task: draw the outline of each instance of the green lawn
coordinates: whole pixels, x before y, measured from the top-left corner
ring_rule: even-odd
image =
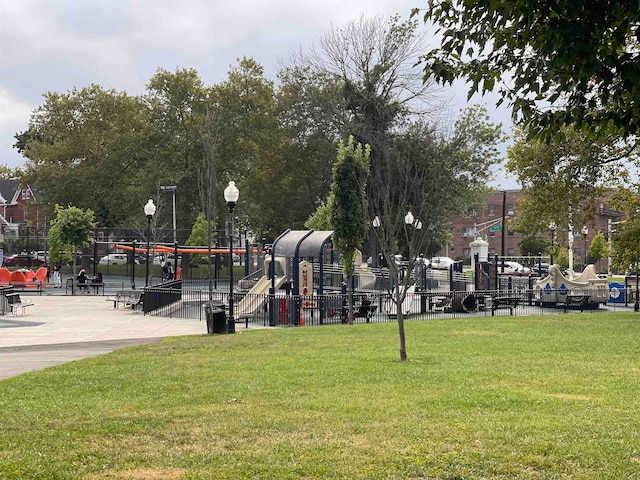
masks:
[[[305,478],[378,479],[632,479],[640,477],[640,315],[631,313],[586,313],[532,317],[490,317],[407,322],[408,362],[399,362],[397,327],[394,323],[257,330],[226,336],[183,337],[76,362],[0,382],[0,479],[192,479],[231,478],[289,479]]]

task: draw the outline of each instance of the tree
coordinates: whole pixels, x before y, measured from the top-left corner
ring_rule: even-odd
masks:
[[[605,257],[609,255],[609,249],[603,233],[599,231],[593,238],[590,245],[588,253],[589,258],[594,262],[598,262],[598,270],[600,270],[600,260]]]
[[[519,212],[513,227],[519,231],[533,234],[547,230],[547,226],[552,219],[559,225],[566,223],[571,208],[573,224],[590,224],[599,207],[599,200],[611,185],[617,184],[622,186],[630,178],[625,163],[621,160],[622,152],[619,144],[612,139],[599,141],[591,139],[572,128],[564,127],[562,137],[550,143],[546,143],[540,140],[528,140],[525,133],[521,131],[517,132],[514,144],[507,149],[508,159],[506,166],[507,171],[517,177],[522,186],[524,197],[519,206]]]
[[[181,200],[177,205],[177,221],[185,226],[192,225],[200,211],[198,190],[194,188],[200,173],[200,161],[208,154],[202,142],[202,132],[207,116],[207,102],[208,90],[195,69],[176,69],[173,73],[159,68],[148,83],[146,95],[143,97],[149,112],[151,128],[145,142],[153,153],[154,168],[149,170],[145,183],[147,190],[154,191],[161,185],[176,185]],[[162,209],[158,210],[156,218],[162,218]]]
[[[331,218],[332,206],[334,199],[334,194],[330,192],[326,201],[322,201],[316,210],[307,220],[304,225],[307,229],[311,229],[321,231],[332,230]]]
[[[352,279],[355,267],[355,259],[358,249],[362,244],[368,231],[366,190],[367,180],[369,173],[369,146],[355,145],[353,137],[349,137],[347,144],[340,142],[338,148],[338,159],[334,167],[333,174],[334,181],[332,186],[333,200],[331,204],[331,223],[334,229],[333,241],[342,256],[343,270],[349,291],[348,302],[348,323],[353,325],[353,290]]]
[[[636,264],[640,261],[640,216],[634,215],[622,223],[616,226],[612,234],[612,241],[614,253],[613,260],[613,264],[625,271],[631,268],[636,268]]]
[[[404,361],[407,357],[404,318],[401,306],[408,288],[410,275],[401,276],[394,254],[402,248],[407,254],[408,271],[412,271],[419,253],[430,254],[442,245],[447,235],[449,219],[477,206],[480,202],[490,175],[490,169],[500,158],[496,146],[502,139],[503,135],[500,127],[489,123],[486,112],[481,106],[465,110],[448,136],[440,135],[430,126],[417,122],[405,133],[391,138],[385,153],[371,170],[369,190],[372,199],[369,204],[369,217],[371,222],[377,216],[376,227],[372,229],[382,253],[390,270],[390,275],[395,281],[392,301],[396,303],[400,345],[400,359]]]
[[[522,239],[518,244],[520,251],[523,256],[536,256],[543,252],[547,252],[550,246],[550,242],[546,239],[541,237],[537,234],[527,234],[529,235],[524,235]]]
[[[352,135],[356,143],[370,146],[371,170],[375,169],[378,162],[385,161],[391,138],[399,132],[406,132],[412,122],[425,121],[429,116],[442,111],[442,102],[437,102],[434,82],[423,82],[421,70],[415,66],[424,47],[423,37],[418,33],[416,21],[401,22],[398,16],[390,18],[379,17],[367,18],[363,16],[341,28],[333,28],[323,36],[318,47],[293,59],[294,65],[291,76],[300,93],[297,98],[306,98],[299,110],[305,122],[290,122],[286,125],[296,125],[295,132],[304,132],[297,137],[323,154],[327,152],[326,143]],[[331,113],[324,121],[317,121],[318,113]],[[333,99],[327,100],[326,94],[332,95]],[[323,166],[327,156],[322,156]]]
[[[247,217],[253,231],[257,236],[274,237],[290,226],[294,218],[300,226],[313,209],[313,205],[303,209],[302,215],[295,207],[302,196],[296,174],[300,169],[289,168],[283,157],[283,151],[286,145],[285,137],[281,134],[273,82],[264,77],[264,68],[252,59],[244,58],[229,72],[227,80],[213,87],[210,95],[216,111],[217,135],[217,176],[220,186],[224,187],[232,180],[237,182],[240,191],[249,193],[241,195],[238,207]],[[274,194],[273,185],[278,185],[278,195]],[[302,164],[306,159],[298,159]],[[223,187],[219,193],[221,198]]]
[[[147,132],[147,119],[144,107],[138,99],[113,90],[107,91],[96,85],[79,90],[75,89],[65,94],[51,93],[44,94],[45,102],[32,115],[27,131],[20,135],[19,143],[23,154],[27,159],[25,166],[25,180],[38,188],[46,202],[76,205],[80,208],[90,208],[96,213],[102,225],[115,226],[128,217],[138,206],[132,204],[128,199],[138,197],[138,180],[146,170],[146,159],[139,148],[140,140]]]
[[[72,206],[65,208],[56,204],[55,207],[55,217],[51,222],[51,227],[49,233],[51,240],[51,246],[55,245],[62,246],[66,245],[71,247],[73,260],[72,265],[73,276],[75,279],[76,273],[76,269],[75,252],[77,248],[83,248],[89,246],[92,240],[92,234],[96,226],[94,213],[89,209],[85,210]],[[53,255],[57,254],[56,250],[53,250]]]
[[[207,225],[206,217],[203,211],[197,217],[192,227],[191,233],[186,242],[186,245],[193,246],[197,246],[201,247],[209,244],[209,228],[215,232],[216,228],[215,224]],[[206,258],[206,255],[202,254],[192,254],[190,258],[193,263],[198,263],[202,258]]]
[[[511,106],[513,119],[527,130],[546,139],[556,136],[568,124],[602,138],[612,135],[630,139],[640,132],[640,110],[635,107],[640,99],[640,59],[637,38],[640,9],[636,3],[619,0],[586,3],[567,0],[488,0],[480,5],[469,0],[429,0],[426,10],[414,9],[414,15],[424,11],[423,21],[437,25],[440,46],[427,52],[422,59],[425,77],[445,84],[461,78],[469,84],[468,98],[477,92],[487,93],[497,88],[500,95],[499,104],[505,101]]]

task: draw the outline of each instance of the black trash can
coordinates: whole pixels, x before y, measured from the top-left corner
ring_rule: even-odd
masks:
[[[212,312],[208,304],[205,307],[205,313],[207,325],[207,334],[227,334],[227,323],[225,311],[223,309],[214,307]]]

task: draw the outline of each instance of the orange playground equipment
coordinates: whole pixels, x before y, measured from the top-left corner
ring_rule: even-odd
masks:
[[[44,287],[46,286],[47,272],[47,267],[40,267],[36,272],[26,269],[20,269],[12,272],[5,267],[1,267],[0,270],[0,284],[5,286],[9,285],[24,288],[33,288]]]

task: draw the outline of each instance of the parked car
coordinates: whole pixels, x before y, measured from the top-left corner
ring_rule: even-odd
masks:
[[[537,263],[531,268],[532,272],[537,274],[543,277],[548,275],[549,271],[549,264],[544,262],[539,264]]]
[[[43,260],[28,254],[17,254],[4,258],[3,263],[4,266],[18,266],[22,267],[41,266],[45,264]]]
[[[529,275],[532,271],[528,268],[519,263],[514,261],[504,261],[504,273],[512,275]],[[502,266],[502,262],[498,261],[498,270],[501,274],[503,271]]]
[[[228,262],[228,254],[226,253],[224,254],[219,254],[220,261],[222,265],[226,265]],[[240,262],[240,255],[236,253],[233,253],[233,262],[236,263]],[[203,256],[200,260],[200,264],[206,264],[207,262],[206,256]],[[215,261],[215,255],[212,255],[210,261],[213,264]]]
[[[436,269],[444,269],[448,270],[455,262],[454,260],[449,257],[432,257],[431,262],[431,268]]]
[[[113,253],[105,256],[100,259],[99,264],[102,265],[126,265],[128,262],[128,255],[123,253]],[[135,264],[139,264],[140,263],[136,257]]]

